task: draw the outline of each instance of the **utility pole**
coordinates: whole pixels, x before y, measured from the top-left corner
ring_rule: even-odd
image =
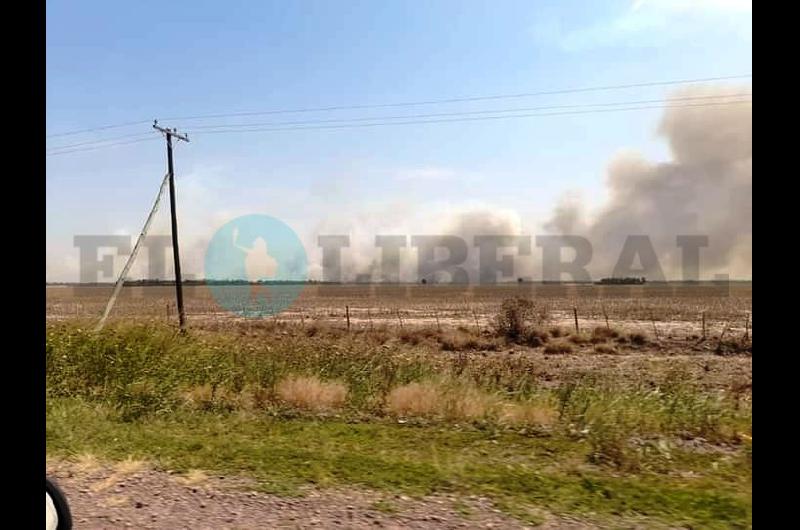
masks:
[[[153,128],[163,133],[166,138],[170,200],[171,222],[172,242],[174,262],[176,294],[180,330],[183,334],[186,329],[186,321],[183,302],[182,283],[179,252],[176,211],[176,204],[174,178],[173,158],[172,137],[189,143],[188,135],[177,133],[176,129],[170,129],[159,126],[157,120],[154,120]]]

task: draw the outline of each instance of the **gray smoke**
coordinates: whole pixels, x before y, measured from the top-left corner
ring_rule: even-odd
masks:
[[[750,278],[752,274],[752,102],[666,109],[657,132],[669,142],[672,161],[661,163],[649,162],[636,152],[619,155],[610,163],[607,172],[608,201],[594,218],[587,217],[580,203],[572,199],[559,204],[545,228],[550,233],[584,235],[592,244],[594,253],[589,269],[593,277],[611,275],[628,235],[646,235],[650,237],[666,279],[681,279],[681,252],[675,243],[678,235],[704,235],[709,237],[708,247],[701,249],[701,277],[707,278],[719,273],[735,278]],[[690,87],[673,93],[675,98],[724,95],[749,92],[751,87]],[[641,274],[652,278],[658,275],[658,270],[651,268]]]
[[[419,281],[418,266],[418,249],[413,246],[412,236],[458,236],[467,244],[468,253],[464,262],[458,265],[468,273],[470,281],[478,281],[479,255],[474,244],[474,236],[495,235],[531,235],[530,232],[523,232],[521,218],[517,212],[500,208],[484,206],[453,208],[427,208],[423,211],[408,206],[396,212],[389,209],[380,213],[372,211],[362,211],[354,216],[343,215],[340,219],[329,219],[318,225],[311,236],[305,238],[311,264],[310,273],[312,278],[322,278],[321,253],[316,240],[319,235],[347,235],[351,244],[341,252],[342,281],[364,280],[380,281],[383,275],[381,250],[376,247],[375,235],[406,235],[406,246],[400,250],[400,281]],[[531,275],[530,257],[515,258],[515,274]],[[441,248],[436,251],[436,260],[445,260],[448,256],[447,249]],[[449,281],[449,275],[436,275],[438,281]],[[516,251],[509,247],[504,253],[516,256]]]

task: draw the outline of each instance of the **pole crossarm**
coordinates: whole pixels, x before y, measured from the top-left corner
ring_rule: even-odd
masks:
[[[159,126],[157,120],[154,119],[153,128],[165,134],[188,143],[189,141],[188,134],[182,134],[178,133],[176,129],[171,129]]]

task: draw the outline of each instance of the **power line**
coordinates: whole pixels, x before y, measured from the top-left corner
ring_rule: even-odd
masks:
[[[711,102],[691,104],[671,105],[648,105],[582,110],[536,113],[512,114],[489,116],[473,116],[453,118],[383,122],[330,125],[318,125],[294,127],[279,127],[213,130],[202,130],[200,134],[264,132],[329,129],[357,128],[396,125],[427,124],[508,119],[570,115],[577,115],[651,109],[698,107],[704,107],[726,105],[741,103],[751,103],[752,99],[742,99],[724,102]],[[65,148],[47,154],[46,156],[53,156],[136,143],[158,139],[154,137],[149,137],[120,142],[69,149]]]
[[[316,112],[325,112],[329,111],[431,105],[439,104],[520,98],[537,96],[587,92],[676,85],[728,80],[751,78],[752,74],[747,74],[699,78],[597,86],[530,92],[514,94],[501,94],[455,98],[375,104],[334,106],[309,108],[285,109],[278,109],[263,111],[199,115],[165,118],[167,120],[189,120],[212,119],[243,116]],[[149,124],[152,120],[135,121],[68,131],[47,135],[46,138],[66,136],[143,124]]]
[[[517,112],[598,107],[607,107],[659,103],[665,100],[660,98],[656,99],[597,103],[527,107],[441,113],[413,114],[406,115],[342,118],[323,120],[311,120],[276,122],[262,122],[233,124],[205,125],[196,126],[193,130],[203,130],[207,132],[216,129],[246,128],[270,126],[301,125],[360,122],[382,120],[392,120],[416,118],[442,117]],[[149,137],[152,133],[133,133],[105,139],[92,140],[48,148],[48,152],[54,152],[89,145],[106,143],[129,138]],[[731,94],[677,97],[668,99],[669,102],[678,101],[710,100],[752,96],[752,93],[737,93]]]
[[[141,120],[139,121],[129,122],[117,124],[100,126],[85,129],[75,130],[52,134],[47,135],[46,138],[60,137],[74,135],[91,132],[119,128],[136,125],[147,124],[151,123],[152,120]]]
[[[113,147],[123,145],[155,140],[160,138],[153,136],[146,138],[142,138],[134,140],[118,142],[109,144],[100,145],[71,149],[63,150],[46,154],[47,157],[73,153],[87,151],[109,147]]]
[[[597,109],[578,111],[571,111],[544,113],[532,113],[496,116],[483,116],[446,119],[419,120],[369,123],[362,124],[324,125],[315,126],[285,127],[246,129],[238,129],[203,131],[199,134],[241,133],[324,129],[335,129],[369,127],[393,125],[429,124],[438,123],[496,120],[518,118],[588,114],[650,109],[680,108],[693,107],[704,107],[752,102],[752,100],[739,100],[737,101],[697,104],[673,105],[653,105],[603,109]]]
[[[273,114],[296,113],[342,110],[414,106],[505,99],[518,98],[586,92],[674,85],[737,79],[750,78],[752,74],[725,76],[689,79],[599,86],[542,91],[512,94],[505,94],[443,99],[377,104],[306,108],[235,113],[204,115],[164,118],[170,120],[181,120],[212,119],[228,117]]]
[[[117,140],[129,138],[144,137],[151,137],[153,133],[147,132],[149,133],[136,133],[118,136],[110,138],[94,140],[59,146],[48,148],[49,151],[53,151],[87,145],[110,142]]]
[[[457,116],[483,114],[492,114],[512,112],[521,112],[562,109],[621,106],[664,102],[663,98],[657,99],[613,102],[525,107],[485,110],[419,114],[330,119],[326,120],[311,120],[280,122],[272,122],[208,125],[195,126],[192,130],[202,130],[206,132],[217,129],[228,129],[232,128],[315,124],[361,122],[366,121],[437,117]],[[717,99],[752,96],[752,93],[739,93],[735,94],[714,95],[671,98],[667,101],[687,101]]]

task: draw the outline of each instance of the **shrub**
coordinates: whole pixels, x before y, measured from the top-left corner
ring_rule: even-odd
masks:
[[[470,421],[483,418],[493,413],[499,406],[499,400],[493,396],[481,391],[473,386],[453,381],[446,384],[428,381],[414,382],[394,388],[387,396],[386,403],[386,410],[390,413],[398,416],[439,417],[451,420],[463,420]]]
[[[453,420],[475,420],[483,418],[490,414],[497,406],[497,400],[491,396],[471,386],[459,385],[454,385],[442,389],[443,399],[444,405],[443,416],[448,419]]]
[[[547,316],[545,310],[537,310],[536,306],[532,300],[519,297],[504,300],[501,306],[500,313],[494,317],[493,328],[496,335],[503,337],[512,342],[519,342],[524,340],[533,326],[546,320]]]
[[[558,420],[558,410],[555,405],[548,402],[529,402],[527,403],[510,403],[505,405],[500,416],[500,423],[511,425],[551,426]]]
[[[473,331],[468,330],[445,331],[438,336],[438,341],[442,350],[447,351],[464,351],[473,350],[496,351],[501,347],[497,339],[478,336],[475,335]]]
[[[429,383],[412,382],[412,383],[395,388],[388,394],[386,404],[387,410],[394,414],[402,416],[429,416],[435,414],[441,407],[441,397],[439,388]]]
[[[277,397],[284,402],[298,408],[315,411],[324,411],[339,408],[344,404],[347,396],[347,388],[340,382],[326,382],[312,376],[313,377],[290,377],[279,382],[275,389]]]
[[[573,347],[567,342],[563,340],[559,340],[555,341],[552,341],[547,344],[544,349],[544,354],[567,354],[573,352]]]
[[[589,343],[591,339],[590,337],[583,333],[574,333],[569,336],[568,340],[574,344],[579,345]]]
[[[636,332],[628,334],[628,338],[631,343],[638,346],[644,345],[648,342],[646,337],[643,333]]]
[[[602,327],[595,327],[592,332],[591,342],[595,343],[602,342],[619,337],[620,333],[616,330],[612,328]]]
[[[532,347],[537,347],[542,345],[549,341],[549,335],[546,333],[537,329],[528,329],[525,333],[523,338],[521,342],[526,345]]]
[[[401,342],[412,345],[417,345],[437,338],[439,334],[436,329],[426,328],[413,328],[401,331],[399,338]]]

